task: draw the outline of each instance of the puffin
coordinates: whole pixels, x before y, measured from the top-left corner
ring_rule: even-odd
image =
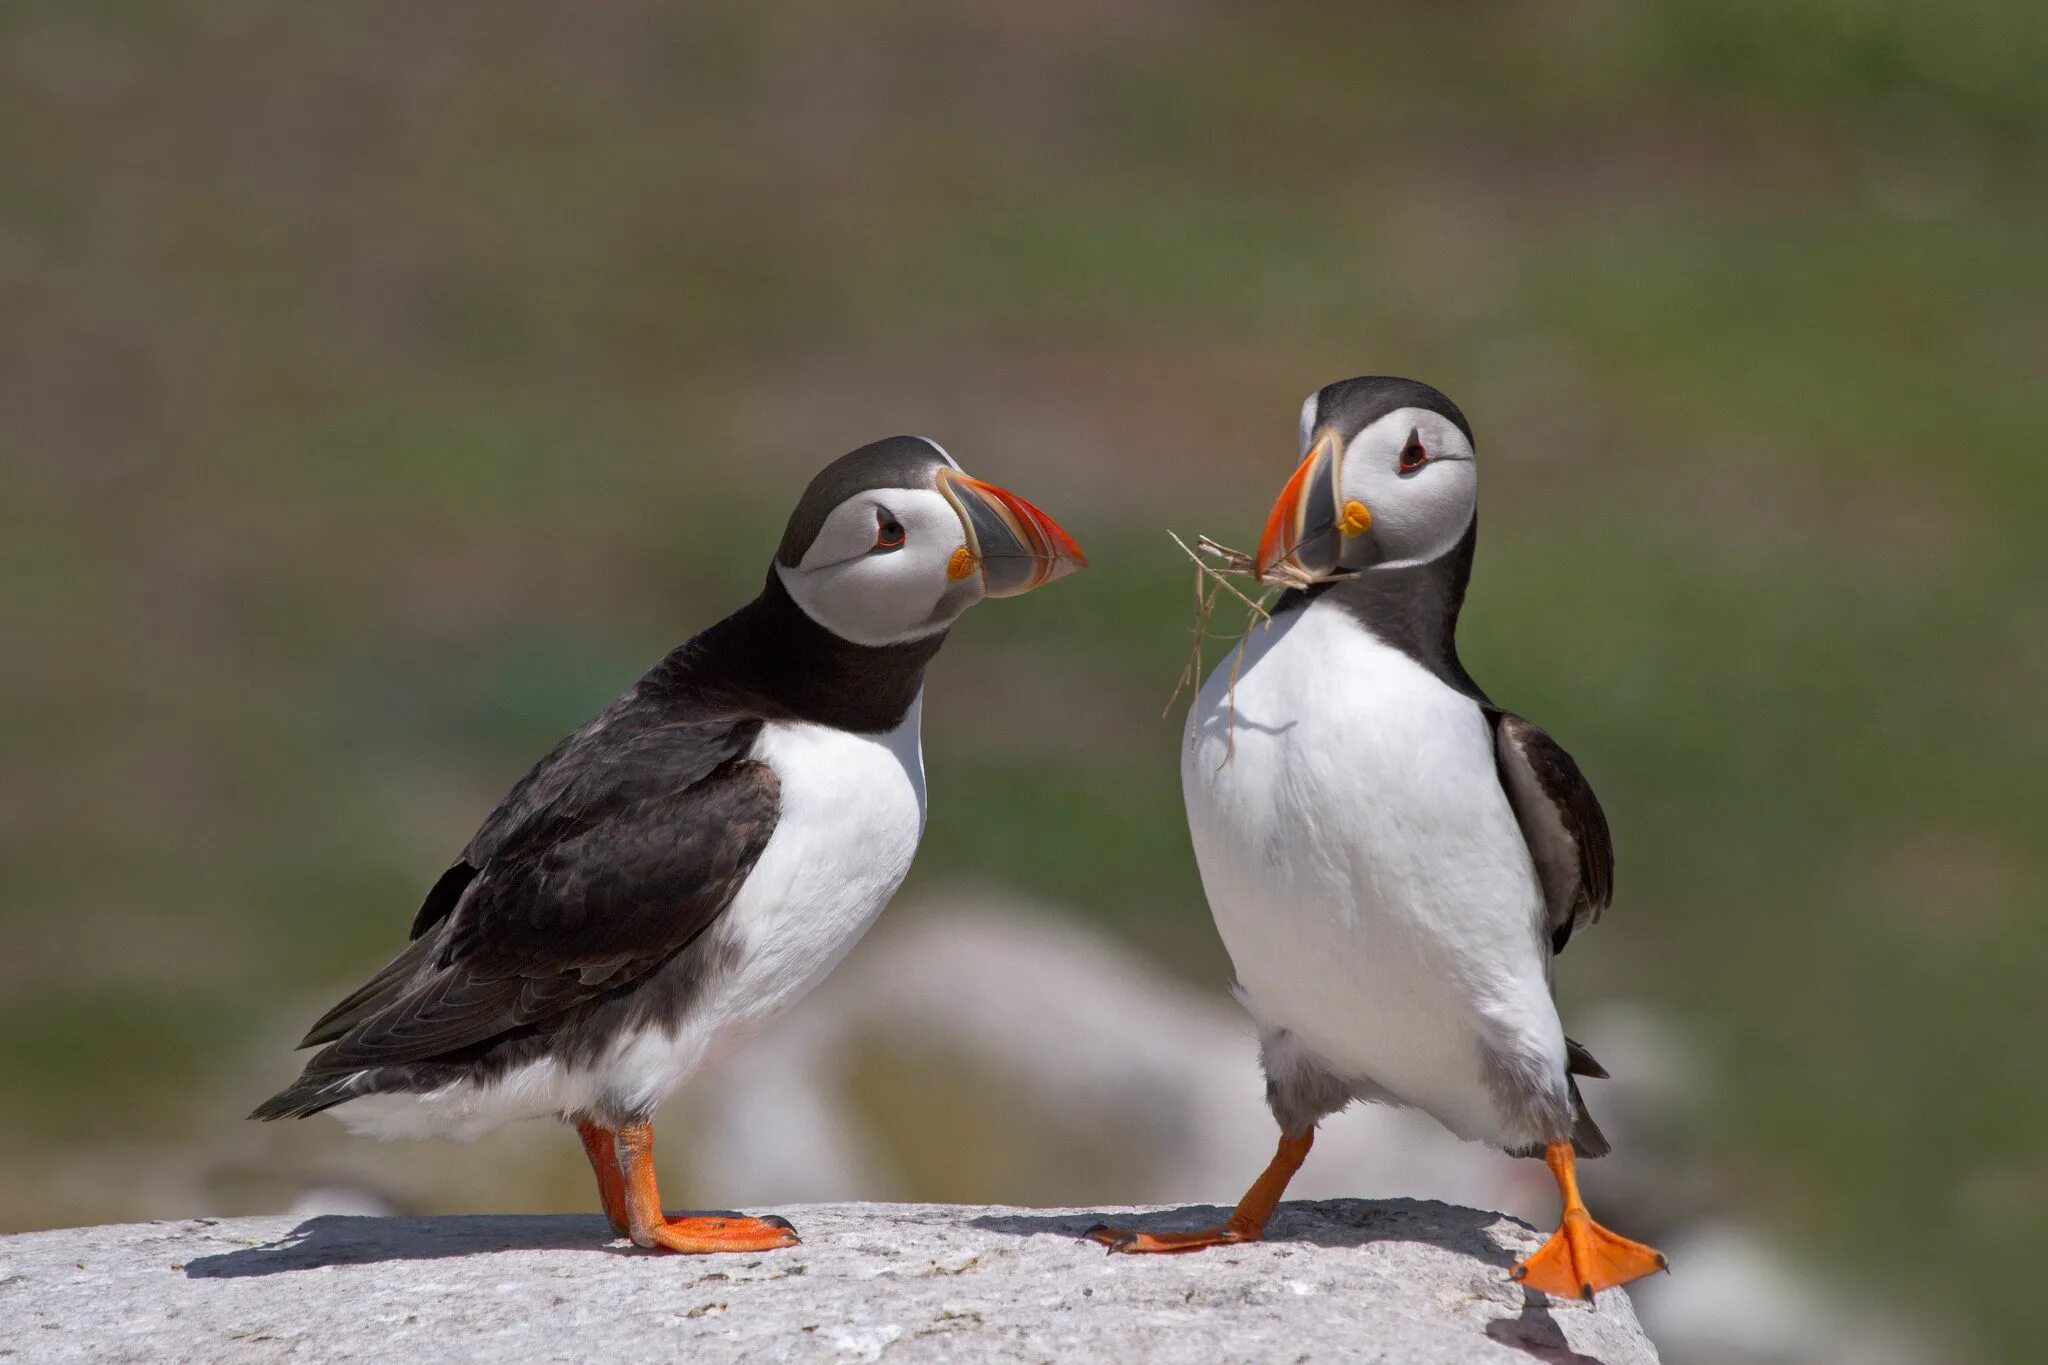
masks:
[[[741,1046],[818,983],[847,953],[899,888],[921,839],[927,807],[919,728],[925,671],[960,615],[983,599],[1021,595],[1086,565],[1082,551],[1058,523],[1020,496],[970,476],[933,440],[896,435],[837,458],[811,480],[790,516],[759,596],[667,654],[616,700],[540,759],[490,814],[420,903],[405,948],[315,1022],[299,1046],[318,1047],[298,1079],[250,1115],[268,1121],[331,1111],[353,1131],[376,1136],[474,1138],[511,1120],[554,1117],[577,1129],[613,1232],[643,1248],[685,1253],[759,1252],[797,1244],[796,1230],[780,1218],[666,1216],[656,1186],[651,1115],[667,1095]]]
[[[1611,902],[1614,859],[1608,824],[1591,786],[1569,753],[1541,727],[1491,701],[1459,660],[1455,630],[1475,558],[1477,473],[1472,425],[1446,394],[1412,379],[1371,375],[1330,384],[1308,397],[1300,413],[1301,460],[1270,511],[1253,564],[1261,580],[1288,588],[1205,682],[1189,712],[1181,768],[1185,809],[1204,892],[1236,973],[1238,998],[1257,1024],[1268,1105],[1281,1130],[1276,1155],[1222,1226],[1159,1235],[1101,1226],[1089,1234],[1118,1253],[1180,1252],[1259,1239],[1322,1120],[1356,1100],[1421,1109],[1459,1137],[1546,1160],[1563,1200],[1559,1230],[1511,1273],[1530,1289],[1584,1298],[1667,1265],[1662,1255],[1593,1221],[1578,1191],[1575,1162],[1610,1150],[1578,1091],[1577,1078],[1607,1074],[1562,1028],[1553,995],[1553,961]]]

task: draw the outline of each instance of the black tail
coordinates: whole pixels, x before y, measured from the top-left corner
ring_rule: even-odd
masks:
[[[411,942],[380,970],[321,1016],[297,1046],[304,1048],[333,1044],[402,996],[436,950],[443,935],[429,932],[446,922],[465,891],[478,875],[478,868],[460,860],[441,876],[425,899],[412,925]],[[388,1069],[377,1070],[321,1068],[324,1053],[316,1055],[297,1081],[259,1106],[248,1116],[256,1121],[308,1117],[375,1090],[394,1079]]]
[[[1611,1150],[1611,1144],[1588,1111],[1575,1078],[1581,1076],[1604,1080],[1609,1074],[1583,1045],[1567,1037],[1567,1087],[1573,1111],[1572,1141],[1576,1156],[1589,1159],[1607,1155]],[[1538,1143],[1507,1150],[1510,1156],[1535,1158],[1545,1155],[1545,1145]]]
[[[331,1008],[310,1028],[298,1046],[304,1048],[334,1042],[358,1023],[381,1009],[404,990],[436,945],[437,939],[429,937],[415,940],[361,986]]]
[[[269,1121],[279,1119],[310,1117],[367,1092],[370,1088],[362,1084],[363,1072],[313,1074],[309,1072],[285,1089],[264,1102],[247,1116],[253,1120]]]
[[[1608,1073],[1583,1045],[1567,1037],[1567,1082],[1574,1113],[1573,1142],[1576,1156],[1589,1159],[1603,1156],[1611,1152],[1611,1144],[1590,1114],[1574,1077],[1581,1076],[1606,1080]]]

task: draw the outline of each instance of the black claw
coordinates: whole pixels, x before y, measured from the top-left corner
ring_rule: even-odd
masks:
[[[1093,1240],[1105,1246],[1107,1252],[1111,1254],[1126,1249],[1134,1243],[1138,1234],[1130,1231],[1119,1231],[1103,1223],[1099,1223],[1086,1230],[1083,1236],[1085,1240]],[[1106,1239],[1096,1234],[1116,1234]]]
[[[758,1221],[780,1229],[795,1232],[793,1225],[786,1219],[776,1215],[761,1215]]]

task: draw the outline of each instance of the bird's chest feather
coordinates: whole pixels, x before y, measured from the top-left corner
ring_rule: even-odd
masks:
[[[766,725],[751,755],[775,771],[781,787],[777,826],[731,909],[730,923],[752,976],[764,987],[810,984],[841,957],[881,910],[906,875],[923,831],[926,801],[920,738],[921,697],[893,732],[863,735],[806,723]]]
[[[1304,1019],[1270,1018],[1276,1026],[1360,1016],[1400,1011],[1413,1018],[1483,1000],[1536,967],[1534,925],[1540,910],[1533,866],[1498,779],[1489,724],[1479,706],[1406,655],[1380,642],[1333,604],[1314,603],[1251,632],[1233,678],[1229,659],[1208,679],[1192,713],[1182,775],[1190,827],[1211,908],[1254,1008],[1272,1014],[1300,1012]]]
[[[1234,675],[1229,659],[1208,679],[1190,717],[1190,742],[1182,767],[1190,818],[1227,836],[1237,859],[1288,882],[1325,883],[1391,895],[1403,887],[1454,882],[1461,857],[1490,852],[1514,823],[1495,769],[1490,728],[1478,704],[1440,681],[1408,656],[1381,643],[1335,608],[1315,604],[1252,631]]]

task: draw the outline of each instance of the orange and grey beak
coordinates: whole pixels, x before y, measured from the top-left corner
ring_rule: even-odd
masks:
[[[1078,545],[1058,523],[1023,498],[950,468],[938,474],[938,487],[955,508],[963,524],[967,542],[948,566],[949,576],[957,580],[979,571],[986,597],[1017,596],[1086,566],[1086,558]]]
[[[1285,485],[1268,518],[1255,557],[1255,573],[1263,581],[1284,567],[1308,578],[1320,578],[1338,571],[1345,538],[1362,534],[1371,526],[1371,515],[1362,502],[1341,500],[1342,448],[1333,432],[1319,433],[1305,458]],[[1280,582],[1291,576],[1283,573]]]

